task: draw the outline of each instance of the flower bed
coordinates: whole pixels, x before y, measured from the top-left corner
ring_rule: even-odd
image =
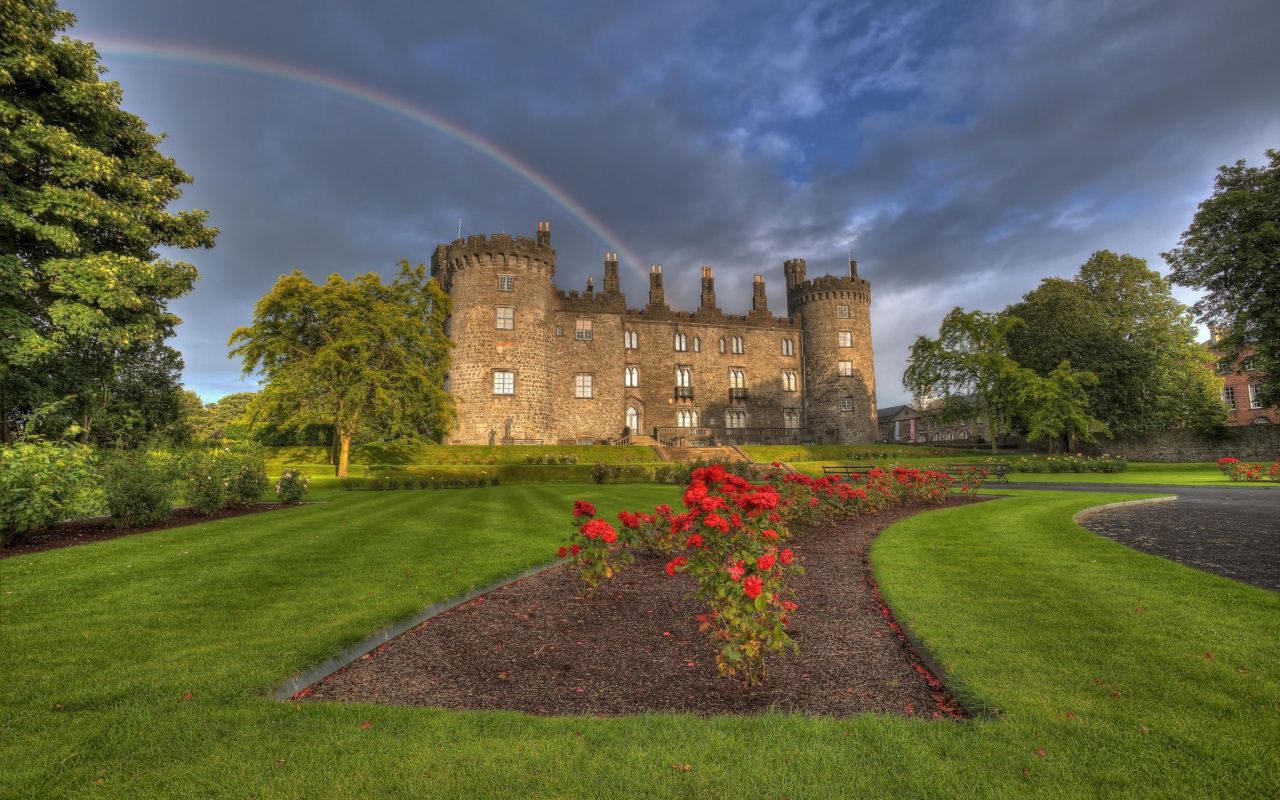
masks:
[[[1270,465],[1256,464],[1250,464],[1231,457],[1219,458],[1217,463],[1220,471],[1232,482],[1259,482],[1265,479],[1272,481],[1280,482],[1280,458]]]

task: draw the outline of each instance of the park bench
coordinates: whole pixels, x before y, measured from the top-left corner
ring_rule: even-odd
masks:
[[[1008,465],[1004,464],[951,464],[944,467],[944,472],[950,475],[960,475],[972,469],[978,469],[985,470],[988,478],[994,477],[996,482],[1010,483],[1007,479]]]
[[[853,465],[849,466],[822,466],[824,477],[835,475],[843,477],[847,479],[854,477],[855,473],[864,473],[875,468],[873,465]]]

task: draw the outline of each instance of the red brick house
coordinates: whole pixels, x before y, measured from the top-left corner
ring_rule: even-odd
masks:
[[[1261,371],[1256,367],[1252,354],[1244,355],[1237,363],[1224,359],[1217,362],[1217,374],[1223,379],[1222,400],[1228,406],[1230,424],[1238,426],[1280,423],[1280,408],[1263,406],[1258,394],[1261,375]],[[1212,338],[1208,346],[1213,347]]]

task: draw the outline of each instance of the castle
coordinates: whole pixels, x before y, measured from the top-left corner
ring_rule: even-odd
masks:
[[[436,246],[430,271],[454,302],[447,330],[456,344],[447,388],[459,400],[457,428],[447,441],[458,444],[595,443],[618,441],[626,434],[652,436],[667,444],[856,443],[876,440],[877,422],[869,309],[870,286],[850,261],[850,275],[807,279],[804,259],[786,260],[787,316],[774,316],[768,308],[764,279],[756,274],[750,313],[728,316],[717,307],[712,268],[703,266],[701,302],[696,312],[673,311],[665,301],[662,266],[651,267],[648,305],[630,309],[620,288],[618,256],[606,254],[602,292],[589,279],[585,292],[558,290],[553,282],[557,260],[545,221],[534,239],[507,235],[471,236]]]

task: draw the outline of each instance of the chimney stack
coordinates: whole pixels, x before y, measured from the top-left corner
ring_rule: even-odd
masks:
[[[649,301],[649,306],[665,306],[665,294],[664,292],[661,265],[651,265]]]
[[[550,233],[549,222],[544,221],[538,223],[537,244],[541,246],[550,246]]]
[[[615,294],[620,292],[620,286],[618,264],[618,253],[607,253],[605,262],[604,283],[604,292],[607,294]]]
[[[712,268],[709,266],[702,266],[702,284],[700,305],[700,309],[705,309],[710,310],[716,308],[716,301],[714,289],[714,284]]]

